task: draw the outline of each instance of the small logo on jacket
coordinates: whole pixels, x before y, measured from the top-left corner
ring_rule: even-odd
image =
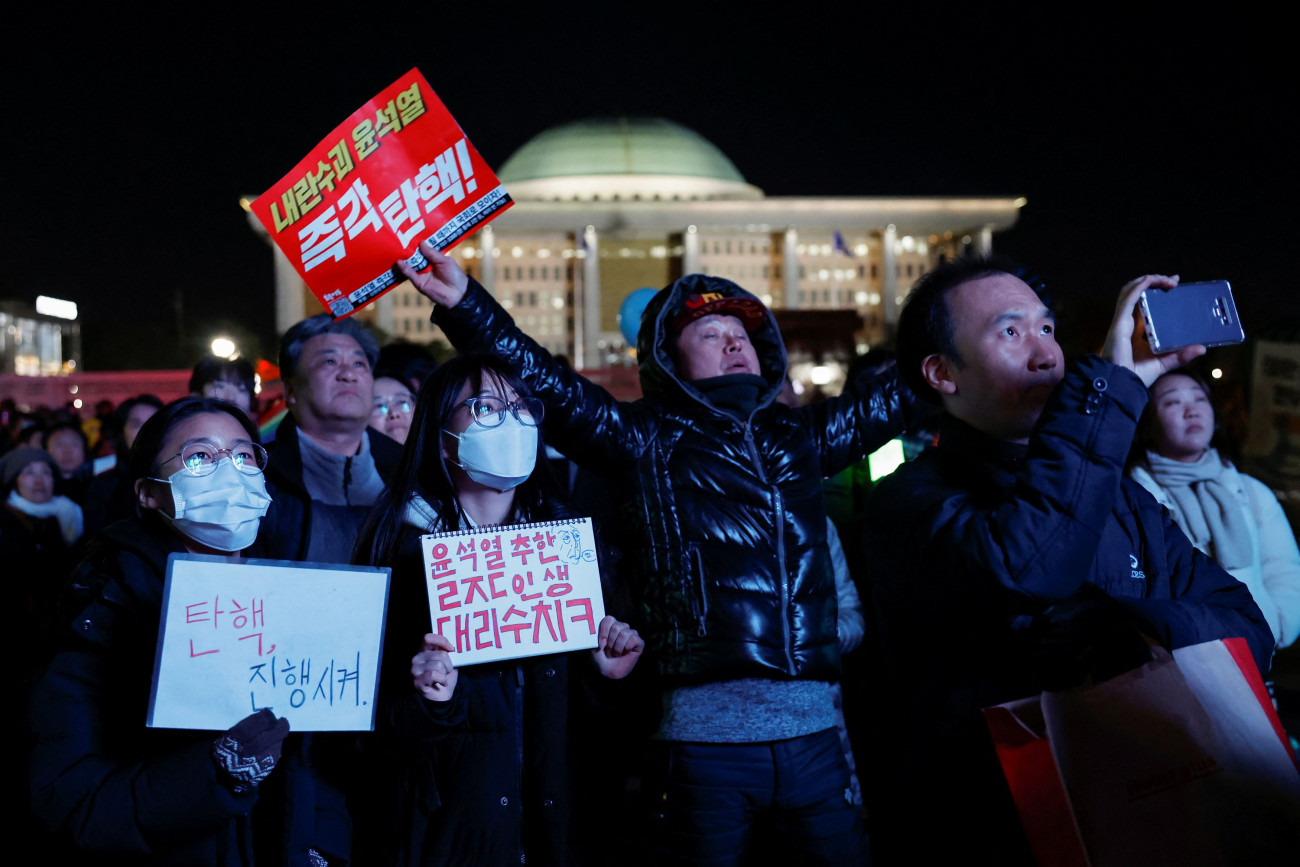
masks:
[[[1143,570],[1138,569],[1139,563],[1138,557],[1130,553],[1131,579],[1145,580],[1145,574]]]

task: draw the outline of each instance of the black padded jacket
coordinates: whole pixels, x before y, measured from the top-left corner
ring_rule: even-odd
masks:
[[[671,351],[670,320],[686,294],[711,292],[753,298],[733,282],[713,277],[688,274],[657,294],[644,312],[638,349],[643,399],[625,404],[560,364],[515,326],[507,313],[475,282],[455,308],[436,307],[433,318],[460,351],[491,351],[508,359],[546,405],[545,438],[570,458],[604,476],[620,506],[618,531],[627,549],[622,574],[640,596],[643,631],[668,683],[706,682],[746,677],[835,679],[838,671],[835,591],[825,538],[826,516],[820,487],[822,478],[858,460],[901,430],[912,397],[890,372],[820,404],[795,410],[774,402],[786,374],[787,355],[773,315],[751,336],[768,388],[745,422],[713,406],[699,390],[679,378]]]

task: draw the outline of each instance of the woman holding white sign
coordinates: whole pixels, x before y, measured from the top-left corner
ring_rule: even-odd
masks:
[[[219,401],[189,396],[168,405],[142,425],[131,450],[127,474],[135,492],[137,516],[108,526],[93,540],[71,583],[70,629],[63,630],[59,649],[33,692],[31,718],[35,739],[31,768],[34,812],[95,864],[245,865],[253,860],[253,810],[261,783],[277,764],[289,725],[266,709],[248,716],[223,733],[145,728],[168,555],[184,552],[234,557],[251,544],[270,501],[261,473],[267,461],[255,427],[239,409]],[[314,839],[299,847],[304,859],[310,846],[326,847]]]
[[[422,387],[397,477],[364,526],[357,548],[360,561],[393,567],[380,714],[397,758],[396,809],[378,808],[393,824],[377,834],[396,851],[384,853],[385,863],[424,865],[457,863],[478,864],[564,863],[568,850],[569,807],[567,741],[570,666],[585,665],[608,680],[624,678],[636,664],[645,645],[636,630],[608,615],[599,623],[597,648],[588,654],[553,654],[456,668],[450,640],[429,630],[429,600],[420,537],[442,531],[570,518],[545,467],[538,428],[544,410],[504,361],[488,355],[456,357],[442,366]],[[404,646],[417,651],[412,659],[399,651]]]

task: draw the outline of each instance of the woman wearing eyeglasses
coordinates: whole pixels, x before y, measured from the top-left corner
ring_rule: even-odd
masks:
[[[31,708],[34,743],[31,767],[34,812],[80,853],[77,863],[126,864],[242,865],[252,863],[251,813],[261,784],[279,759],[288,724],[265,710],[249,716],[224,733],[149,729],[145,726],[168,556],[179,551],[233,558],[252,543],[269,502],[262,474],[267,459],[254,427],[241,410],[219,401],[191,396],[169,404],[143,424],[131,450],[127,473],[135,492],[137,516],[106,527],[93,541],[71,581],[71,617],[56,653],[34,691]]]
[[[390,783],[368,787],[368,792],[395,792],[396,803],[371,803],[381,826],[371,830],[378,863],[421,865],[563,863],[568,853],[569,795],[566,784],[569,681],[588,673],[617,681],[633,669],[645,644],[634,629],[610,616],[600,623],[601,646],[589,654],[561,654],[455,668],[447,639],[429,632],[429,606],[419,538],[432,531],[569,518],[542,459],[539,432],[544,410],[506,363],[494,356],[470,355],[449,360],[423,385],[397,475],[363,528],[357,551],[359,561],[393,567],[379,723],[393,758]]]
[[[400,444],[405,444],[411,425],[415,399],[408,388],[397,377],[382,370],[376,370],[373,383],[374,404],[368,426],[393,439]]]

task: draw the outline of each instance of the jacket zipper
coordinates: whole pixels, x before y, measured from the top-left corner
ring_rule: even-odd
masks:
[[[769,484],[773,493],[776,519],[775,523],[778,566],[780,578],[781,616],[783,643],[787,666],[787,675],[796,676],[796,669],[793,657],[791,628],[789,621],[790,589],[786,561],[784,538],[784,508],[783,497],[779,486],[770,484],[762,465],[752,431],[752,425],[746,423],[744,435],[745,443],[759,477],[765,484]]]
[[[695,612],[697,619],[697,636],[704,637],[707,633],[708,601],[702,556],[697,545],[692,543],[690,549],[693,563],[695,584],[694,591],[698,597],[698,607]]]

